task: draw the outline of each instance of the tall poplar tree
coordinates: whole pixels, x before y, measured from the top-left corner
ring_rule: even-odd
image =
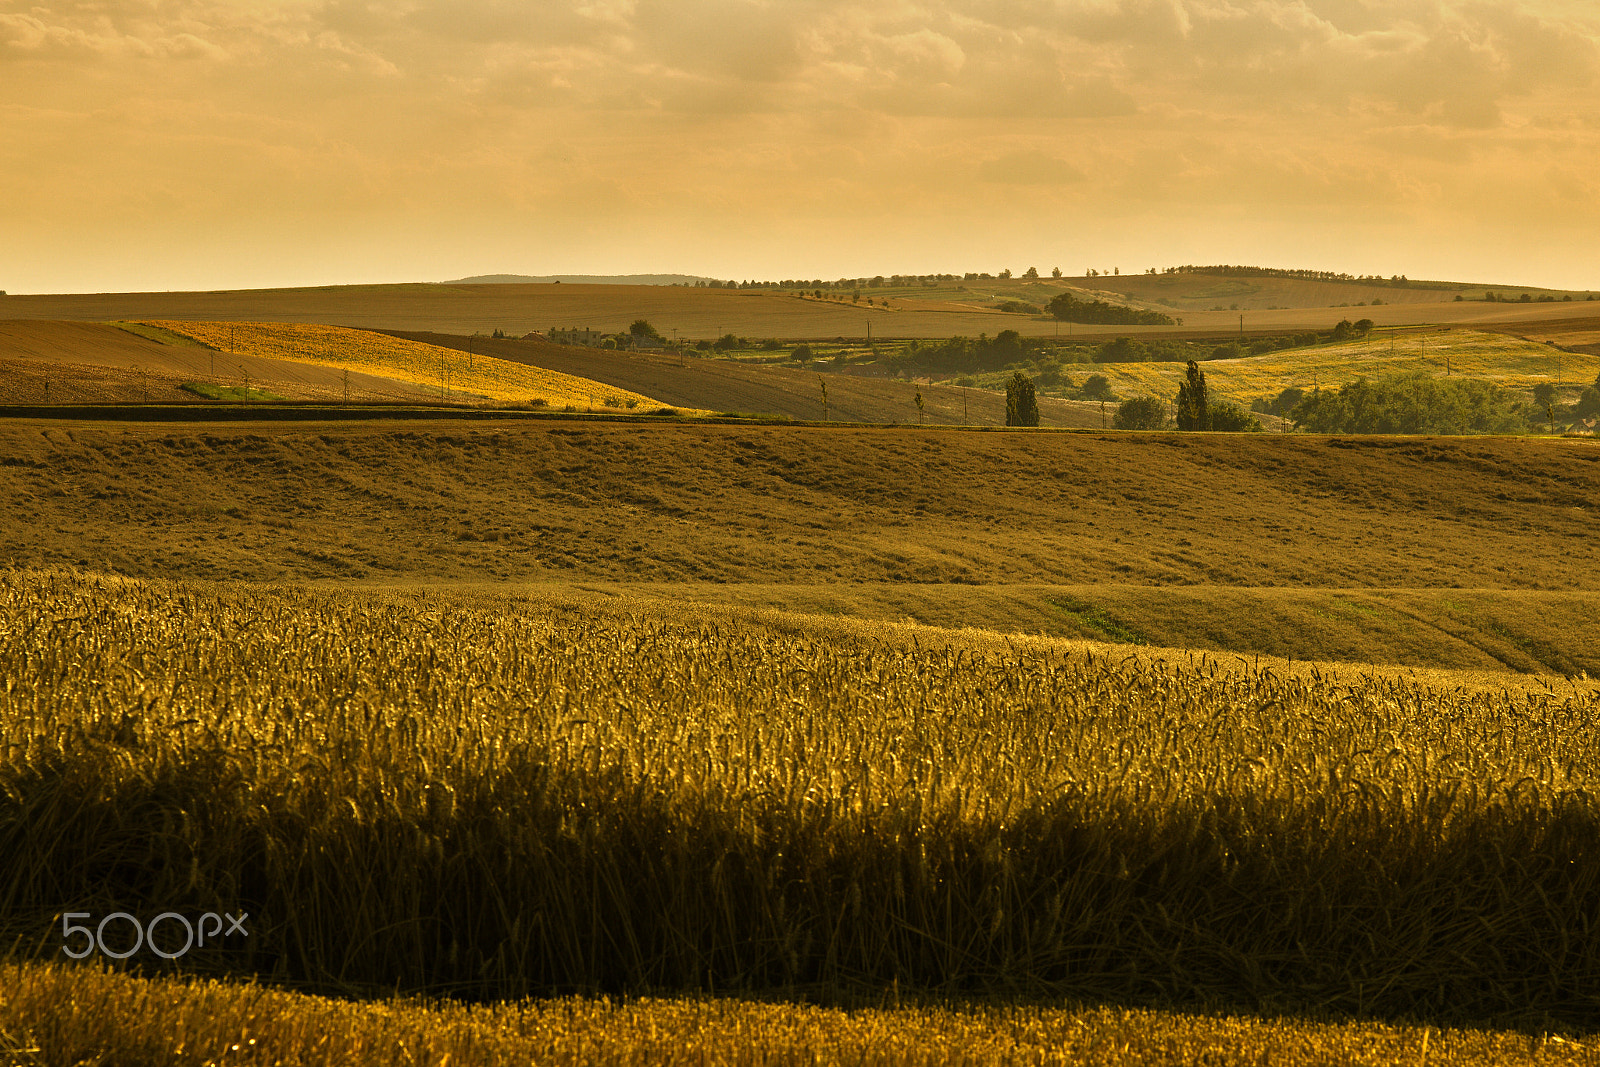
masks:
[[[1040,424],[1034,381],[1020,371],[1016,371],[1007,385],[1006,425],[1036,427]]]
[[[1177,396],[1175,417],[1179,429],[1184,431],[1207,430],[1212,428],[1204,374],[1195,361],[1191,360],[1187,364],[1185,380],[1180,384]]]

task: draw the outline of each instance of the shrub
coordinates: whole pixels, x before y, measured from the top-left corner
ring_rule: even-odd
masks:
[[[1124,401],[1119,405],[1114,417],[1113,424],[1115,428],[1125,430],[1160,430],[1168,428],[1168,421],[1165,403],[1156,397],[1146,395],[1132,398]]]
[[[795,361],[803,363],[810,362],[814,357],[813,351],[809,345],[802,344],[795,347],[790,354],[790,358]]]

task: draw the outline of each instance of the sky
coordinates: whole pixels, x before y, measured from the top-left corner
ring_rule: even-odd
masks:
[[[486,273],[684,273],[726,278],[781,279],[1039,269],[1043,273],[1231,263],[1588,289],[1600,284],[1600,5],[1590,0],[884,0],[867,4],[820,0],[233,0],[0,1],[0,288],[16,293],[238,288],[444,279]]]

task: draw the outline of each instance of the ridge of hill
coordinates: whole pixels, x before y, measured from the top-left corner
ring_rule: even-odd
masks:
[[[565,274],[535,276],[516,274],[490,274],[456,279],[441,283],[447,285],[496,284],[552,284],[557,283],[582,284],[653,285],[659,286],[688,285],[715,280],[705,277],[680,274],[577,275]]]

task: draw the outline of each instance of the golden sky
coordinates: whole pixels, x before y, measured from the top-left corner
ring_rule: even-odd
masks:
[[[681,273],[772,279],[1061,267],[1066,273],[1226,262],[1538,285],[1600,288],[1600,4],[1590,0],[962,0],[955,2],[794,0],[324,0],[0,2],[0,289],[23,292],[152,290],[441,279],[481,273]]]

